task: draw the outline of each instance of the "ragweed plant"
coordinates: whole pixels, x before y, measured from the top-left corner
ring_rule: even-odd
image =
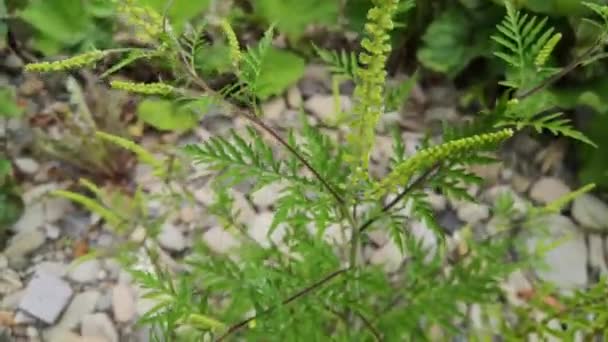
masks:
[[[474,201],[467,189],[483,180],[468,170],[472,164],[495,162],[483,153],[496,148],[521,128],[530,126],[577,138],[577,132],[556,116],[536,117],[548,103],[532,106],[524,100],[542,91],[542,87],[523,89],[529,85],[525,68],[542,68],[559,38],[551,30],[537,38],[546,23],[527,18],[508,3],[507,19],[497,30],[508,38],[495,38],[518,57],[500,54],[516,71],[507,81],[519,97],[511,98],[509,93],[484,120],[465,127],[445,127],[441,142],[432,145],[428,138],[414,155],[407,154],[400,135],[396,133],[388,177],[376,180],[369,172],[370,152],[374,146],[377,122],[385,109],[386,59],[391,48],[388,37],[399,0],[374,0],[367,17],[366,33],[358,59],[329,53],[323,58],[341,63],[332,67],[356,81],[355,108],[349,119],[347,144],[332,139],[301,116],[301,127],[281,134],[266,123],[257,95],[265,83],[260,71],[272,48],[273,28],[267,30],[258,44],[242,49],[228,20],[220,20],[218,30],[226,36],[236,85],[227,89],[213,90],[192,64],[192,56],[171,28],[171,22],[158,13],[140,29],[151,37],[149,47],[128,49],[132,55],[169,61],[178,77],[171,85],[164,82],[151,84],[112,82],[112,86],[122,90],[190,101],[209,97],[228,114],[245,118],[251,125],[245,130],[212,137],[182,150],[195,164],[211,172],[214,201],[208,208],[226,233],[234,235],[238,248],[223,252],[197,238],[191,253],[182,260],[186,266],[177,271],[163,264],[153,238],[142,245],[153,267],[143,270],[133,266],[134,254],[127,252],[122,256],[148,297],[158,304],[142,317],[142,322],[153,325],[156,340],[224,340],[239,337],[249,340],[387,340],[391,341],[436,339],[438,330],[446,337],[458,335],[463,329],[463,304],[494,305],[502,296],[501,281],[514,271],[527,265],[534,254],[518,249],[518,260],[511,259],[512,249],[523,244],[510,234],[477,237],[470,227],[451,240],[436,219],[428,197],[428,189],[438,190],[453,199]],[[267,240],[254,239],[248,223],[238,220],[240,213],[232,207],[235,199],[229,188],[246,181],[254,184],[253,191],[277,182],[285,184],[275,200],[273,220],[266,229]],[[66,196],[97,212],[120,231],[134,229],[138,223],[148,232],[161,223],[148,220],[144,211],[124,219],[107,210],[112,204],[87,199],[62,192]],[[372,243],[371,232],[385,233],[400,256],[394,265],[374,265],[363,253]],[[101,133],[97,136],[127,149],[155,169],[155,176],[165,180],[171,169],[166,160],[160,161],[134,143]],[[555,69],[544,69],[534,78],[540,85],[563,72]],[[142,13],[133,1],[125,1],[129,13]],[[343,239],[327,239],[329,231],[338,231]],[[57,70],[36,63],[30,70]],[[171,195],[181,191],[165,181]],[[502,201],[500,206],[507,212],[512,202]],[[89,190],[103,199],[103,194],[89,185]],[[537,41],[528,41],[532,27]],[[134,58],[127,57],[119,66],[130,63]]]

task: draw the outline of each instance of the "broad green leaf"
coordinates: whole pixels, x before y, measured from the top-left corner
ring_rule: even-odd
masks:
[[[210,3],[210,0],[176,0],[169,2],[166,0],[138,0],[138,3],[145,6],[149,6],[162,15],[167,11],[172,27],[179,32],[183,30],[185,23],[194,18],[194,17],[201,16],[208,7]]]
[[[15,93],[14,89],[11,87],[0,87],[0,117],[16,117],[20,116],[23,112],[23,108],[19,107],[16,102]]]
[[[210,99],[204,98],[199,100],[180,105],[172,101],[156,99],[147,99],[141,102],[138,107],[138,117],[146,123],[160,130],[177,131],[185,131],[194,127],[198,124],[200,117],[205,114],[210,104]]]
[[[256,94],[260,99],[265,99],[273,95],[279,94],[296,82],[304,75],[305,62],[302,58],[290,52],[271,47],[264,58],[256,89]]]
[[[228,46],[219,42],[217,42],[212,45],[207,45],[203,46],[196,51],[195,58],[195,64],[197,69],[204,75],[213,75],[228,72],[232,69],[232,65],[230,59]]]
[[[307,27],[312,24],[319,24],[330,25],[336,23],[338,17],[339,1],[335,0],[257,0],[253,2],[255,14],[262,18],[269,24],[276,24],[277,29],[281,32],[285,34],[291,39],[298,39],[304,32]]]
[[[20,14],[21,18],[36,29],[41,35],[47,37],[52,40],[68,45],[75,45],[84,39],[90,31],[93,23],[89,15],[86,11],[83,0],[58,0],[54,1],[42,0],[32,0],[29,5]]]
[[[441,13],[428,27],[422,38],[423,44],[417,53],[418,60],[429,69],[446,74],[451,77],[455,76],[467,66],[474,58],[487,55],[492,51],[489,37],[493,31],[492,20],[495,14],[491,12],[480,12],[481,17],[474,16],[461,7],[453,6]]]

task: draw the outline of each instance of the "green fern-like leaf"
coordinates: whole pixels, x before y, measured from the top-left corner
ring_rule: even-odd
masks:
[[[249,89],[252,94],[255,94],[259,85],[259,81],[262,70],[263,63],[266,56],[271,45],[274,31],[274,27],[271,27],[267,30],[266,30],[263,37],[255,47],[249,47],[246,52],[241,58],[242,68],[240,75],[240,79]]]
[[[354,80],[356,77],[356,72],[359,66],[356,54],[353,52],[348,52],[343,50],[339,51],[332,51],[321,48],[313,44],[313,47],[318,55],[329,67],[329,69],[333,74],[345,77]]]
[[[555,135],[563,135],[583,142],[592,146],[596,146],[592,141],[581,132],[572,127],[570,119],[564,117],[563,113],[559,112],[555,112],[555,103],[557,103],[553,95],[547,92],[540,92],[521,101],[517,100],[513,100],[508,103],[505,109],[503,118],[495,125],[498,127],[513,126],[519,129],[526,127],[531,127],[539,133],[547,131]]]
[[[508,79],[502,83],[507,86],[514,88],[522,88],[545,78],[556,71],[552,68],[548,68],[544,66],[551,52],[561,37],[560,33],[554,33],[554,28],[547,26],[547,18],[540,19],[517,10],[511,1],[505,1],[506,10],[507,14],[503,21],[496,26],[499,33],[491,38],[505,50],[493,53],[513,68],[513,72],[508,75]]]
[[[203,164],[209,169],[223,172],[222,177],[234,185],[250,177],[254,177],[257,181],[259,187],[277,181],[286,180],[314,187],[314,182],[297,174],[298,168],[289,168],[287,163],[277,158],[271,146],[266,143],[259,133],[252,128],[248,128],[248,136],[244,138],[232,130],[228,139],[217,135],[200,144],[186,146],[185,151],[196,163]]]

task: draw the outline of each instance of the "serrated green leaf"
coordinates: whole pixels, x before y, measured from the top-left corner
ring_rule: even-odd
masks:
[[[49,42],[57,42],[64,45],[74,45],[85,39],[91,30],[93,23],[89,14],[86,10],[83,1],[77,0],[62,0],[58,1],[36,0],[32,0],[26,8],[19,14],[22,19],[36,29],[44,40],[50,43],[42,44],[46,49],[51,50],[54,46]]]
[[[256,15],[263,18],[269,24],[276,24],[278,30],[285,34],[291,39],[298,39],[304,32],[307,27],[312,24],[323,24],[327,25],[336,23],[338,16],[339,2],[335,0],[309,0],[305,1],[297,0],[256,0],[253,4]]]
[[[151,99],[143,100],[138,106],[137,114],[140,119],[146,123],[160,130],[175,131],[185,131],[195,127],[198,123],[200,118],[206,113],[211,102],[210,98],[201,98],[181,105],[169,100]]]
[[[305,63],[303,59],[293,53],[275,48],[270,47],[267,52],[262,62],[256,89],[256,95],[263,100],[273,95],[280,94],[300,79],[304,73]]]

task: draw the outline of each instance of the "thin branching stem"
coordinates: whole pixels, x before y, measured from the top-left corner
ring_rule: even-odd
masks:
[[[424,184],[427,179],[434,173],[439,169],[439,163],[427,170],[417,178],[408,186],[401,191],[394,199],[385,205],[382,209],[380,214],[372,217],[363,223],[359,228],[359,232],[362,232],[366,230],[385,213],[391,209],[397,204],[406,196],[419,187]]]
[[[236,113],[242,116],[269,134],[281,145],[298,159],[321,183],[331,194],[336,200],[340,206],[343,206],[345,202],[341,195],[338,192],[299,152],[284,139],[273,129],[255,115],[241,108],[237,108]],[[197,87],[208,94],[217,95],[217,92],[212,89],[198,74],[191,66],[188,62],[186,56],[186,52],[178,45],[180,50],[179,53],[184,70],[185,70]],[[235,107],[233,104],[229,104]]]
[[[347,272],[350,268],[342,268],[331,273],[327,275],[323,278],[312,284],[298,291],[281,302],[280,306],[284,306],[289,304],[294,301],[307,295],[321,287],[333,279]],[[271,312],[277,308],[275,306],[264,311],[249,318],[243,320],[229,327],[227,331],[222,335],[216,339],[217,342],[225,340],[226,338],[235,333],[246,326],[251,322],[263,315],[265,315]]]
[[[602,46],[603,42],[606,38],[603,33],[589,48],[578,57],[569,64],[563,68],[557,73],[551,77],[545,80],[536,86],[520,94],[515,97],[520,101],[533,95],[546,88],[556,82],[582,64],[590,57],[591,57],[596,50]]]

